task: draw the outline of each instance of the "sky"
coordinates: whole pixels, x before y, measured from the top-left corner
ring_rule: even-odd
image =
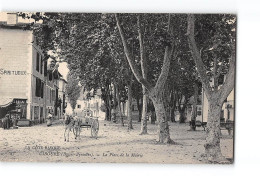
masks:
[[[67,75],[69,71],[68,66],[67,68],[67,63],[65,62],[63,62],[59,64],[59,66],[58,70],[61,74],[66,81],[67,79]]]

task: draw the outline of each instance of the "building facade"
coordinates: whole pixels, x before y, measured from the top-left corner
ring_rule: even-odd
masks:
[[[53,60],[44,57],[43,52],[37,45],[37,42],[31,30],[26,30],[26,24],[22,23],[17,23],[17,14],[8,14],[8,18],[7,22],[0,22],[0,39],[1,37],[0,46],[0,119],[7,113],[13,112],[17,117],[19,119],[26,119],[36,124],[44,122],[48,112],[52,112],[57,116],[57,108],[55,107],[58,97],[58,86],[59,74],[57,70],[52,69]]]
[[[66,102],[66,98],[65,89],[67,82],[64,78],[60,77],[59,80],[59,85],[58,96],[58,100],[60,104],[60,106],[58,108],[58,118],[64,118],[64,115],[67,104]]]

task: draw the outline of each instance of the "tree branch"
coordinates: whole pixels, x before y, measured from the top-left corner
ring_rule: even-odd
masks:
[[[235,50],[236,50],[235,47],[232,49],[232,53],[230,61],[229,70],[226,76],[225,82],[224,83],[221,87],[219,91],[219,95],[220,99],[219,97],[220,102],[224,101],[226,99],[233,89],[235,84],[235,78],[234,80],[235,72],[235,57],[236,59]]]
[[[143,41],[142,30],[140,22],[140,15],[138,15],[137,18],[138,35],[140,50],[141,66],[142,76],[146,81],[147,79],[147,61],[145,55],[145,50]],[[146,92],[144,85],[143,88],[143,94],[147,93]]]
[[[166,46],[165,51],[163,64],[162,68],[161,73],[156,83],[156,86],[154,86],[158,89],[162,89],[167,79],[169,71],[170,65],[170,57],[172,56],[173,50],[173,41],[170,46]],[[171,33],[172,33],[171,20],[171,16],[169,13],[168,24],[168,32]]]
[[[210,98],[211,93],[212,93],[208,78],[207,77],[206,70],[203,63],[201,56],[197,47],[194,35],[195,20],[193,19],[195,18],[194,15],[190,14],[188,16],[188,22],[187,33],[189,44],[189,46],[191,50],[192,55],[197,67],[197,70],[200,76],[203,86],[205,92],[208,98]]]
[[[218,89],[218,84],[217,69],[217,59],[215,56],[214,58],[213,73],[213,85],[214,89],[212,90],[217,91]]]
[[[130,52],[129,53],[129,48],[126,41],[125,36],[122,29],[120,25],[120,20],[119,22],[118,14],[115,14],[116,21],[117,25],[121,38],[123,45],[125,56],[126,54],[127,59],[132,71],[136,78],[138,82],[140,82],[147,90],[151,91],[152,87],[148,81],[142,77],[138,70],[138,69],[134,60],[133,59],[133,58]]]

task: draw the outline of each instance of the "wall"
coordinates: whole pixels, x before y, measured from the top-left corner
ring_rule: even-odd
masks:
[[[25,31],[18,29],[5,29],[1,28],[0,31],[0,70],[0,93],[1,97],[21,98],[28,99],[29,95],[30,80],[31,68],[30,69],[31,64],[30,62],[32,55],[32,44],[31,46],[32,38],[32,31]]]

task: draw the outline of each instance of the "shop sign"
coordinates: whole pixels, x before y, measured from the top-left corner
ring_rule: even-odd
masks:
[[[6,70],[1,68],[0,71],[0,75],[25,75],[28,73],[25,71],[11,70]]]
[[[26,104],[26,101],[28,100],[24,99],[14,99],[13,102],[17,104]]]

